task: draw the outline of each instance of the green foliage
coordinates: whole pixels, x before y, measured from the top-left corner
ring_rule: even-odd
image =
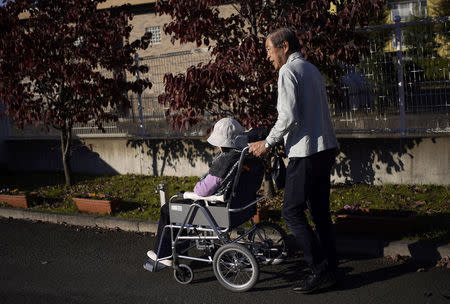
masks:
[[[431,7],[431,14],[434,16],[449,16],[450,14],[450,2],[447,0],[431,0],[433,1],[428,0],[433,4]]]
[[[121,217],[157,220],[159,216],[160,196],[154,191],[159,183],[168,183],[168,193],[172,195],[182,191],[192,191],[199,177],[158,177],[138,175],[113,175],[109,176],[75,175],[74,178],[75,182],[73,186],[66,187],[63,173],[50,173],[32,172],[30,173],[21,173],[5,175],[0,175],[0,186],[5,187],[16,188],[36,192],[31,199],[32,209],[60,212],[79,213],[72,199],[72,198],[82,193],[93,193],[122,198],[123,203],[120,211],[115,215]]]
[[[438,23],[436,24],[420,24],[404,28],[402,33],[403,37],[404,54],[406,82],[423,82],[428,81],[443,82],[447,77],[449,64],[450,60],[447,53],[441,49],[448,43],[448,36],[446,33],[445,23]],[[418,20],[417,16],[414,20]]]
[[[390,184],[378,186],[363,184],[341,184],[332,186],[330,197],[330,207],[333,213],[345,208],[346,207],[355,209],[360,208],[364,209],[391,210],[393,215],[401,211],[406,210],[418,212],[413,231],[403,235],[390,235],[390,237],[396,237],[437,242],[450,241],[450,186],[424,185],[406,185]],[[279,191],[277,195],[268,202],[273,208],[280,209],[283,203],[283,191]],[[309,214],[307,214],[309,222],[312,224]],[[285,227],[284,222],[280,223]]]
[[[449,192],[450,186],[410,185],[397,185],[389,184],[381,186],[359,185],[345,185],[335,186],[332,190],[330,199],[331,203],[331,209],[336,211],[343,208],[346,205],[356,206],[365,208],[395,210],[414,210],[420,215],[431,215],[449,212],[450,197]]]
[[[374,209],[397,210],[408,210],[415,211],[420,215],[436,215],[450,213],[450,186],[428,185],[409,185],[389,184],[378,186],[362,184],[340,184],[332,186],[330,197],[330,207],[332,211],[337,211],[344,208],[347,204],[348,206]],[[273,208],[281,208],[283,200],[283,191],[279,191],[276,197],[270,200],[269,203]]]
[[[80,213],[71,199],[79,193],[89,192],[121,197],[123,201],[121,208],[114,216],[129,218],[149,220],[158,220],[160,209],[160,196],[155,190],[159,183],[167,183],[169,197],[181,191],[192,191],[199,177],[191,177],[124,175],[99,176],[85,175],[75,175],[76,183],[70,187],[64,186],[64,174],[44,173],[22,173],[20,174],[0,175],[0,187],[16,188],[36,193],[32,198],[32,209],[71,213]],[[414,233],[402,237],[437,241],[450,240],[450,186],[426,185],[406,185],[390,184],[378,186],[362,184],[341,184],[332,186],[330,198],[332,212],[343,209],[346,205],[357,208],[381,209],[390,210],[411,210],[417,212],[417,219]],[[282,209],[283,197],[283,191],[279,191],[273,199],[268,200],[268,204],[274,209],[277,216],[271,219],[284,225],[278,210]],[[7,206],[0,203],[0,207]]]

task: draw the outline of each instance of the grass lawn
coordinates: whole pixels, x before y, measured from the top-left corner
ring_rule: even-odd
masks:
[[[6,188],[29,192],[37,192],[37,196],[32,203],[31,209],[58,212],[79,213],[72,198],[84,192],[103,194],[120,197],[124,200],[120,211],[113,215],[119,217],[156,220],[159,218],[160,195],[154,191],[159,183],[167,183],[169,196],[182,191],[191,191],[199,177],[173,177],[163,176],[159,177],[139,175],[120,175],[102,176],[82,175],[74,174],[74,185],[70,187],[64,186],[64,177],[62,173],[30,172],[32,173],[15,173],[0,175],[0,190]],[[436,242],[450,241],[450,186],[422,185],[390,185],[375,186],[362,184],[346,185],[332,185],[330,202],[332,211],[348,208],[397,210],[412,210],[417,212],[417,219],[414,227],[414,231],[408,234],[394,237],[411,238],[421,240],[430,240]],[[283,192],[278,190],[277,196],[267,202],[276,210],[281,209]],[[282,220],[274,219],[282,224]],[[0,206],[7,206],[4,202]]]

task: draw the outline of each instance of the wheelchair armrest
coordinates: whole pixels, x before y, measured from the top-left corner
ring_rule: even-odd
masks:
[[[264,196],[259,195],[254,199],[256,200],[251,201],[246,205],[240,208],[235,208],[229,209],[229,212],[233,213],[240,212],[253,206],[259,202],[260,201],[264,199]]]
[[[215,195],[204,197],[200,196],[193,192],[184,192],[183,194],[183,198],[186,199],[190,199],[195,201],[200,200],[206,201],[209,202],[224,202],[224,195]]]
[[[170,196],[169,202],[171,202],[175,199],[179,198],[183,198],[183,194],[186,192],[182,191],[176,194],[171,197]]]

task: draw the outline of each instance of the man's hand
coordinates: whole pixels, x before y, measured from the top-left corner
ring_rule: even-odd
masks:
[[[249,152],[251,153],[257,157],[259,157],[267,153],[268,151],[264,144],[266,142],[264,140],[260,141],[247,144],[250,146]]]

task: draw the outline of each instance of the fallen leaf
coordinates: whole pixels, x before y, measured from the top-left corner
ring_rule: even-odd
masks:
[[[395,255],[389,257],[395,262],[402,262],[407,261],[412,257],[408,256],[403,256],[399,254],[395,254]]]
[[[450,268],[450,259],[449,257],[445,257],[443,258],[437,262],[436,267],[440,267],[443,268],[445,267]]]
[[[422,201],[418,201],[412,206],[415,208],[416,208],[425,204],[426,203]]]
[[[425,268],[420,268],[416,271],[419,272],[425,272],[426,271]]]
[[[48,264],[48,261],[41,261],[41,264],[44,265]]]
[[[398,262],[401,258],[402,257],[398,254],[394,254],[396,255],[392,256],[392,259],[396,262]]]

